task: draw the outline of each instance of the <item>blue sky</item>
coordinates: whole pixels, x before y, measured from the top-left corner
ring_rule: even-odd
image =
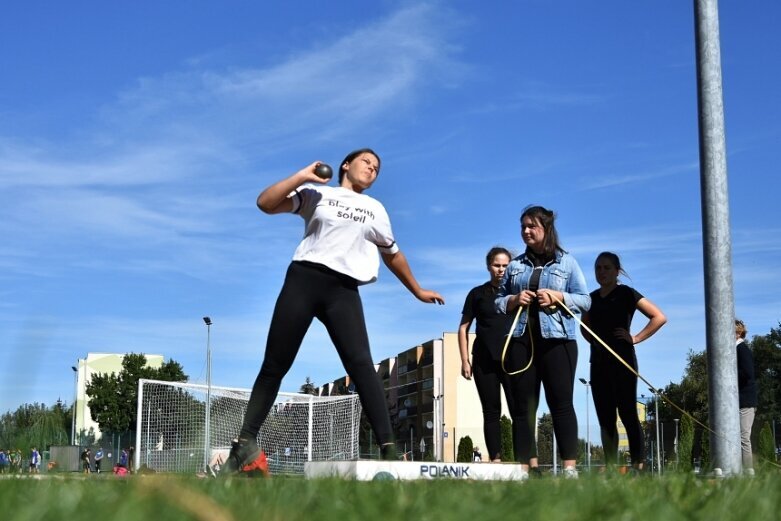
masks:
[[[386,204],[399,243],[421,284],[444,294],[446,307],[419,304],[383,266],[378,282],[361,290],[376,361],[457,328],[466,292],[487,279],[483,255],[495,243],[520,251],[519,214],[531,202],[554,208],[562,244],[578,258],[593,289],[593,259],[600,250],[620,253],[633,285],[663,309],[670,323],[638,349],[641,372],[658,387],[681,378],[688,350],[705,347],[693,16],[692,1],[455,2],[239,2],[15,2],[5,6],[0,23],[0,233],[0,344],[5,355],[0,386],[0,413],[26,402],[72,401],[72,364],[89,352],[146,352],[177,359],[194,380],[205,381],[206,329],[200,317],[212,316],[213,384],[250,388],[260,365],[270,312],[303,227],[298,216],[265,216],[254,207],[262,188],[317,159],[335,164],[350,150],[369,145],[383,156],[382,174],[369,193]],[[781,4],[766,0],[746,9],[741,2],[723,1],[720,7],[736,308],[753,334],[764,334],[779,323],[781,304],[774,272],[781,263],[781,224],[777,153],[781,134],[779,75]],[[308,375],[319,385],[343,373],[322,326],[314,325],[282,390],[296,390]],[[578,376],[588,376],[587,347],[581,342]],[[584,388],[577,386],[575,401],[583,425]]]

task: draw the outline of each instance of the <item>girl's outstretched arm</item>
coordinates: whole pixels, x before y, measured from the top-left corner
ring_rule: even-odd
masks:
[[[443,297],[438,293],[434,291],[421,288],[417,281],[413,275],[405,256],[400,250],[392,254],[381,253],[382,257],[385,264],[388,268],[416,298],[427,303],[437,303],[441,305],[445,303]]]

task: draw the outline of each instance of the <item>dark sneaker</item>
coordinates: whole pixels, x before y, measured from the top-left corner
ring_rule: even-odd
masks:
[[[538,479],[543,477],[542,471],[541,471],[539,467],[530,467],[528,473],[529,471],[529,476],[534,479]]]
[[[229,476],[241,473],[246,473],[249,475],[254,475],[258,472],[268,475],[268,463],[264,452],[257,446],[256,442],[248,440],[233,441],[231,450],[227,459],[220,469],[220,476]]]
[[[398,460],[399,458],[395,442],[392,442],[381,445],[380,450],[380,459],[393,461],[394,460]]]

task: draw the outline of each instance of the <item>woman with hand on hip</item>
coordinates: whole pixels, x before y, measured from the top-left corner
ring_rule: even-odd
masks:
[[[645,457],[645,444],[636,404],[638,378],[636,374],[638,367],[634,345],[648,339],[666,323],[666,317],[658,307],[633,288],[619,283],[619,274],[625,274],[617,254],[610,252],[601,252],[595,262],[595,277],[601,287],[591,293],[591,307],[583,317],[583,322],[636,372],[633,372],[581,327],[581,331],[591,345],[591,370],[590,375],[593,400],[599,422],[606,464],[615,465],[618,449],[617,412],[626,430],[633,467],[639,470],[643,468]],[[630,331],[633,315],[637,309],[649,320],[637,334],[632,335]]]
[[[520,452],[516,457],[527,469],[531,455],[534,436],[534,425],[541,384],[544,389],[564,467],[565,477],[577,477],[576,462],[578,446],[576,415],[572,401],[577,360],[576,321],[559,303],[563,303],[574,313],[581,313],[589,308],[590,301],[584,276],[576,260],[560,246],[553,212],[540,206],[529,206],[521,214],[521,235],[526,247],[526,251],[511,261],[506,270],[497,294],[496,307],[500,313],[520,313],[507,349],[507,359],[502,361],[510,372],[518,416],[523,422]],[[513,369],[506,366],[510,358]]]
[[[412,273],[405,257],[396,243],[386,211],[380,202],[362,193],[373,185],[380,171],[380,157],[370,149],[360,149],[348,154],[338,167],[339,187],[322,186],[328,181],[315,173],[320,162],[315,162],[265,189],[258,197],[257,206],[266,214],[295,213],[303,217],[305,229],[304,237],[294,254],[272,316],[263,363],[253,387],[240,434],[221,470],[221,475],[254,470],[253,464],[264,456],[257,444],[257,435],[276,398],[282,379],[290,368],[314,317],[324,324],[348,375],[355,384],[363,407],[385,458],[394,460],[397,456],[383,386],[374,368],[358,287],[376,281],[380,256],[387,267],[415,297],[423,302],[445,304],[438,292],[421,288]]]

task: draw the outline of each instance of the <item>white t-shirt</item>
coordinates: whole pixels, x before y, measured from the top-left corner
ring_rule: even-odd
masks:
[[[379,268],[379,252],[393,254],[399,251],[393,235],[388,215],[382,204],[369,196],[341,187],[318,186],[307,184],[290,194],[293,204],[293,211],[305,219],[305,236],[294,253],[293,260],[319,263],[356,280],[360,285],[376,281]]]

